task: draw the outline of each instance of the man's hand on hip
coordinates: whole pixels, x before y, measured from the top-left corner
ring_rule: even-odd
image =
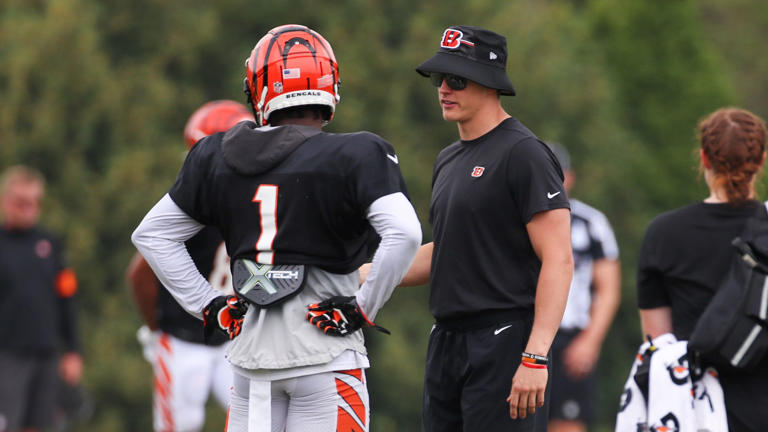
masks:
[[[340,336],[345,336],[354,332],[365,326],[370,326],[389,335],[391,333],[382,327],[376,325],[369,320],[357,303],[355,296],[335,296],[318,303],[309,305],[306,319],[312,324],[316,326],[327,335]]]
[[[223,331],[228,335],[229,339],[233,339],[240,334],[245,315],[248,309],[248,305],[234,296],[219,296],[212,300],[203,310],[204,334],[204,339],[207,344],[214,330]]]

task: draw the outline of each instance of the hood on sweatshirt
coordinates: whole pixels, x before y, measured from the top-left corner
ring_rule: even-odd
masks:
[[[245,175],[255,175],[268,171],[280,163],[309,138],[322,132],[317,127],[298,125],[288,125],[276,127],[268,126],[257,128],[255,123],[251,121],[245,121],[238,124],[226,132],[221,142],[221,148],[224,161],[237,173]]]

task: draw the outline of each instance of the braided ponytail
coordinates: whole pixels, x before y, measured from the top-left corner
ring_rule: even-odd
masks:
[[[701,144],[701,148],[709,161],[714,174],[714,187],[724,189],[729,203],[735,205],[739,205],[750,199],[753,194],[752,181],[762,166],[766,143],[766,126],[762,119],[748,111],[736,108],[724,108],[716,111],[699,123],[699,140]]]

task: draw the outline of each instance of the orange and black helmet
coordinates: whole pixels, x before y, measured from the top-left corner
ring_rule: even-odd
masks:
[[[191,115],[184,128],[184,136],[188,149],[192,148],[196,142],[205,137],[214,133],[226,131],[236,124],[242,121],[247,120],[254,121],[253,117],[249,109],[244,104],[229,100],[216,100],[204,104]]]
[[[326,120],[331,120],[336,104],[340,101],[338,64],[330,44],[318,33],[305,26],[289,24],[277,27],[271,30],[256,44],[246,62],[246,76],[244,82],[244,90],[253,108],[260,126],[266,125],[270,114],[275,111],[296,106],[315,105],[329,107],[329,116]]]

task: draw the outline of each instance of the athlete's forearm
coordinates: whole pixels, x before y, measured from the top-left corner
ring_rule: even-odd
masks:
[[[421,241],[421,228],[414,209],[403,193],[396,193],[378,199],[371,206],[368,212],[368,218],[372,226],[382,238],[380,245],[375,254],[365,281],[356,295],[358,303],[370,320],[374,320],[376,313],[390,297],[393,290],[400,282],[410,265]]]
[[[433,248],[433,243],[431,242],[420,246],[410,267],[398,286],[403,287],[417,286],[427,284],[429,280],[431,268],[431,260]],[[367,263],[359,268],[360,280],[361,286],[366,280],[371,268],[371,263]]]
[[[134,301],[142,318],[148,327],[152,330],[158,330],[156,312],[158,289],[158,281],[150,266],[140,254],[136,253],[132,259],[126,272],[126,276],[131,290]]]
[[[166,194],[148,213],[134,232],[131,238],[134,244],[163,284],[184,309],[200,319],[204,307],[222,293],[211,287],[207,280],[200,274],[186,248],[184,242],[201,230],[204,226],[185,214]]]
[[[594,291],[590,314],[590,323],[584,331],[596,344],[601,345],[609,329],[619,305],[621,293],[620,292],[620,265],[618,260],[606,259],[602,259],[594,262],[593,279]]]

